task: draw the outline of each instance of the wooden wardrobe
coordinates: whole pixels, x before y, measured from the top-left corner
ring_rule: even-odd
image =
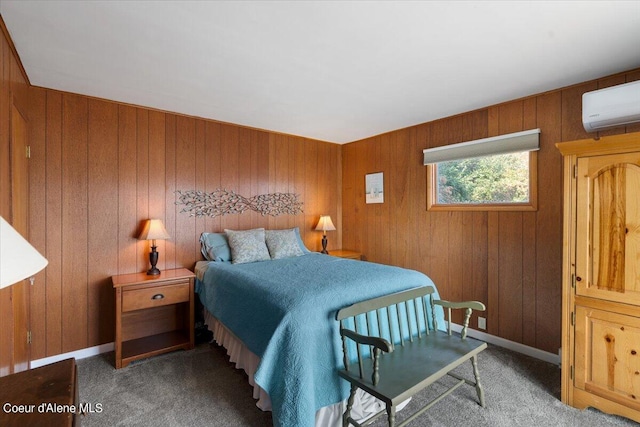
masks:
[[[577,408],[594,407],[604,412],[618,414],[640,422],[640,132],[556,144],[564,157],[564,230],[562,342],[562,401]]]

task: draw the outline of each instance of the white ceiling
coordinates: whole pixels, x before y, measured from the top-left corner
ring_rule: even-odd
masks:
[[[0,0],[0,10],[32,85],[40,86],[264,129],[340,143],[347,142],[627,70],[640,66],[640,1],[474,1],[383,2],[293,1],[26,1]]]

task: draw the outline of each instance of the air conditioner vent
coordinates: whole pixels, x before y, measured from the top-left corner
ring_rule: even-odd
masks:
[[[587,132],[595,132],[601,130],[625,125],[633,123],[640,122],[640,81],[636,81],[590,92],[584,93],[582,99],[582,119],[584,127]]]

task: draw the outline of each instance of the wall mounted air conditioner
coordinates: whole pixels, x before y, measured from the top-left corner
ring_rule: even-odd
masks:
[[[582,99],[582,119],[584,127],[587,132],[593,132],[618,126],[623,126],[631,123],[640,122],[640,81],[633,82],[619,85],[590,92],[584,93]]]

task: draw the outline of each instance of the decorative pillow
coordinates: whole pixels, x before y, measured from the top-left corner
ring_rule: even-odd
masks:
[[[201,251],[205,259],[210,261],[227,262],[231,261],[231,251],[226,234],[224,233],[202,233],[200,239],[201,247]]]
[[[287,229],[283,230],[269,230],[265,231],[266,243],[272,260],[273,259],[279,259],[304,255],[304,253],[300,247],[295,231],[292,229]]]
[[[231,255],[232,263],[236,264],[270,260],[271,258],[265,242],[265,230],[263,228],[240,231],[225,229],[231,250]]]
[[[301,238],[299,229],[300,228],[296,227],[294,228],[293,229],[297,240],[301,250],[302,250],[303,253],[310,253],[311,251],[307,248],[306,247]]]

